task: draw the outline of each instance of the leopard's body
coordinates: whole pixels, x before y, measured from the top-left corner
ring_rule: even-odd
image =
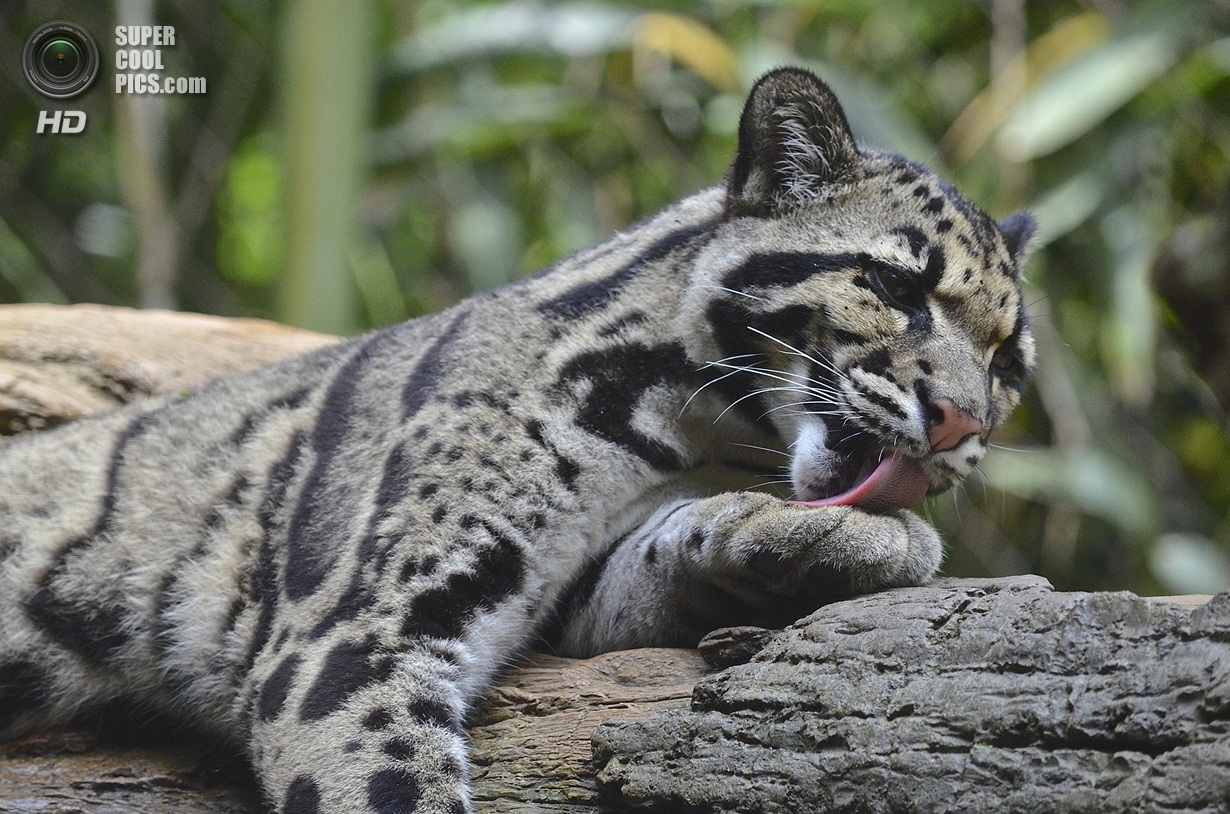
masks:
[[[466,300],[452,309],[256,371],[0,445],[0,736],[54,724],[118,696],[157,707],[243,745],[274,808],[285,813],[458,812],[468,810],[463,726],[468,707],[513,655],[539,639],[570,655],[649,644],[686,645],[723,623],[786,621],[836,595],[928,581],[940,563],[939,538],[908,506],[959,481],[983,454],[987,433],[1015,406],[1034,352],[1019,288],[1019,265],[1033,222],[1018,215],[998,225],[927,170],[896,156],[855,145],[836,99],[809,73],[781,70],[755,87],[741,123],[739,154],[725,182],[523,282]],[[814,501],[855,486],[850,497],[804,506],[750,489],[787,454],[796,498]]]

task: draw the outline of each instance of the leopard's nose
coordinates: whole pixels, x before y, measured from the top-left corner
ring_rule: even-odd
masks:
[[[953,449],[969,436],[981,434],[983,428],[980,421],[954,404],[950,399],[940,398],[926,405],[925,410],[928,429],[928,437],[932,452],[941,452]]]

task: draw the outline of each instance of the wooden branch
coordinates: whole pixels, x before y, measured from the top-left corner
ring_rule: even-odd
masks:
[[[271,364],[280,359],[337,341],[334,337],[292,329],[261,320],[223,318],[154,310],[144,311],[100,306],[0,305],[0,435],[45,428],[72,419],[105,412],[138,397],[174,391],[214,377]]]
[[[700,680],[688,709],[655,714],[635,723],[606,723],[593,734],[598,778],[614,802],[631,808],[674,811],[839,812],[1216,812],[1230,807],[1230,591],[1203,605],[1157,602],[1126,593],[1057,593],[1039,576],[995,580],[940,580],[927,587],[886,592],[828,605],[778,635],[750,662]]]
[[[1230,780],[1230,595],[1145,600],[1130,594],[1057,594],[1039,577],[1000,580],[941,580],[924,588],[888,592],[829,605],[782,633],[739,628],[715,633],[697,651],[652,649],[612,653],[579,662],[534,653],[508,671],[471,718],[472,779],[478,810],[495,814],[579,814],[604,810],[830,812],[1226,810]],[[336,340],[256,321],[94,307],[0,306],[0,427],[8,434],[100,412],[146,394],[173,391],[212,376],[247,369]],[[237,752],[176,728],[150,733],[122,717],[103,729],[46,734],[0,745],[0,813],[30,811],[244,813],[260,811],[259,795]]]

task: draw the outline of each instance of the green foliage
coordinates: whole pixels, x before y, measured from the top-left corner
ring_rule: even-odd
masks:
[[[1230,13],[1224,1],[1129,3],[836,0],[832,2],[535,3],[525,2],[382,4],[376,49],[337,44],[356,76],[371,75],[371,102],[278,71],[287,14],[301,5],[227,1],[161,5],[159,22],[177,25],[176,73],[208,77],[209,95],[175,99],[165,108],[167,195],[185,245],[174,283],[183,308],[260,315],[322,325],[352,302],[369,326],[387,325],[527,274],[721,178],[733,149],[743,91],[761,70],[784,63],[812,66],[838,90],[859,137],[930,164],[998,217],[1029,207],[1041,222],[1029,291],[1042,357],[1037,383],[980,474],[956,494],[934,500],[927,509],[951,542],[950,574],[1038,571],[1065,588],[1130,588],[1145,592],[1224,589],[1230,579],[1230,440],[1224,414],[1230,391],[1216,361],[1227,353],[1230,258]],[[135,260],[147,250],[117,177],[118,106],[108,87],[87,96],[91,132],[79,142],[33,138],[36,102],[7,62],[0,101],[0,299],[140,302]],[[0,45],[15,54],[28,30],[55,14],[109,32],[114,8],[79,2],[12,3],[0,11]],[[322,117],[280,116],[292,93]],[[321,294],[288,311],[278,288]],[[300,185],[338,173],[340,194]],[[342,136],[302,140],[341,116]],[[311,283],[294,257],[321,257]],[[355,204],[345,203],[347,179],[363,179]],[[318,3],[335,14],[350,4]]]

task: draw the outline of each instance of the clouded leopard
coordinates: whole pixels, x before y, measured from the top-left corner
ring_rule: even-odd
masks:
[[[1034,357],[1018,276],[1034,221],[1023,213],[998,224],[926,168],[856,143],[834,94],[810,73],[787,69],[768,74],[753,88],[740,121],[738,153],[723,182],[525,281],[471,298],[451,309],[256,371],[0,445],[0,736],[54,724],[119,695],[179,715],[246,748],[272,806],[285,814],[468,811],[463,725],[468,708],[510,656],[537,642],[577,655],[642,645],[689,645],[713,627],[734,623],[780,623],[840,595],[926,582],[940,564],[941,541],[911,508],[956,483],[980,460],[988,434],[1015,406]],[[787,459],[792,500],[751,488]]]

